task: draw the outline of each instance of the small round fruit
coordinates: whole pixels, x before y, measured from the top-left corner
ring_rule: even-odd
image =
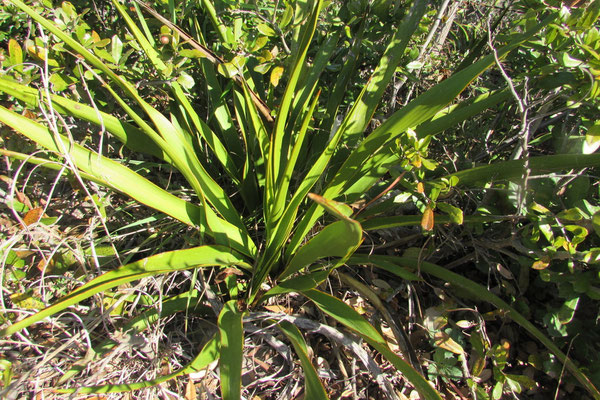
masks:
[[[167,35],[161,35],[160,40],[161,43],[166,45],[167,44],[170,42],[170,37]]]

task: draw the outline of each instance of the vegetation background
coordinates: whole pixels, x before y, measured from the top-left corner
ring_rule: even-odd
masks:
[[[2,169],[0,305],[0,395],[4,398],[59,398],[272,399],[286,398],[409,399],[600,398],[599,315],[600,212],[598,178],[600,125],[597,121],[600,68],[600,1],[253,0],[247,4],[225,0],[174,1],[3,1],[0,16],[0,122]]]

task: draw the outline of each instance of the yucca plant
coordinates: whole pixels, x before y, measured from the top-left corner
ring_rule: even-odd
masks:
[[[133,152],[149,154],[179,172],[193,193],[191,200],[176,196],[129,167],[74,141],[67,130],[52,117],[42,124],[0,105],[0,121],[55,155],[65,159],[75,177],[112,189],[198,230],[203,245],[155,254],[107,271],[37,313],[6,325],[0,333],[5,338],[79,303],[131,282],[183,270],[222,269],[225,289],[217,319],[218,331],[188,365],[170,374],[148,381],[79,387],[74,383],[56,388],[60,393],[98,393],[128,391],[152,386],[181,375],[196,372],[218,359],[222,399],[240,399],[242,392],[245,320],[276,326],[292,345],[304,371],[305,399],[329,397],[310,358],[302,331],[315,322],[284,314],[264,313],[264,305],[274,297],[296,292],[379,353],[426,399],[441,399],[408,351],[400,355],[391,350],[382,333],[349,305],[323,290],[321,284],[334,274],[377,306],[378,296],[337,270],[346,265],[357,268],[374,267],[408,280],[421,280],[421,272],[435,276],[506,312],[508,317],[548,348],[591,395],[600,399],[600,393],[578,367],[543,333],[507,303],[478,284],[434,264],[407,257],[387,256],[358,252],[364,232],[410,224],[430,229],[433,224],[474,220],[492,222],[503,218],[492,216],[466,216],[452,205],[436,204],[450,217],[433,217],[434,201],[428,204],[422,216],[390,218],[387,213],[396,205],[388,200],[371,207],[350,207],[377,197],[370,192],[378,182],[390,180],[412,190],[442,191],[483,182],[520,179],[526,171],[549,172],[600,165],[600,155],[540,156],[428,177],[422,189],[404,173],[429,161],[424,155],[434,135],[511,98],[508,88],[448,107],[470,83],[510,52],[520,47],[557,17],[551,13],[519,34],[516,29],[496,54],[479,54],[471,63],[429,89],[370,130],[370,123],[426,11],[429,2],[415,0],[405,13],[372,74],[345,114],[341,111],[350,73],[354,72],[358,53],[349,51],[338,79],[322,99],[320,80],[344,31],[344,26],[326,34],[323,41],[316,37],[325,1],[291,2],[288,11],[299,23],[289,32],[291,53],[270,75],[272,87],[282,73],[286,88],[280,93],[271,88],[268,103],[276,105],[272,111],[262,99],[264,92],[239,59],[225,60],[203,44],[200,30],[194,38],[143,3],[138,3],[164,25],[169,36],[181,41],[178,49],[198,64],[210,91],[209,121],[166,64],[137,3],[133,3],[134,14],[117,0],[112,1],[134,42],[169,87],[172,105],[167,114],[141,96],[136,86],[119,67],[96,48],[87,47],[20,0],[8,0],[79,58],[121,111],[110,114],[99,107],[18,83],[7,76],[0,77],[0,90],[33,108],[99,125]],[[186,310],[202,300],[200,292],[192,290],[162,300],[161,309],[143,312],[124,327],[138,333],[161,317]],[[201,1],[219,39],[225,47],[235,45],[235,39],[210,1]],[[95,356],[103,355],[117,344],[108,339],[94,349]],[[42,158],[5,152],[11,156],[55,168]],[[60,381],[64,385],[82,370],[82,363],[77,363]],[[361,22],[353,38],[357,50],[365,27]],[[241,201],[230,200],[235,192]]]

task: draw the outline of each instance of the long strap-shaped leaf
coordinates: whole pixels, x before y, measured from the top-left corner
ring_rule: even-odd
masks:
[[[351,150],[358,142],[362,133],[371,119],[396,71],[399,64],[404,57],[404,52],[427,8],[428,0],[415,0],[410,9],[391,39],[377,66],[359,96],[355,104],[346,116],[339,129],[344,130],[342,140]],[[346,151],[340,149],[339,156],[347,155]]]
[[[204,195],[220,214],[243,230],[245,229],[240,216],[226,194],[206,171],[199,161],[191,144],[183,138],[178,129],[163,115],[140,97],[133,85],[118,75],[99,58],[48,20],[19,0],[9,0],[55,35],[84,58],[88,62],[108,76],[112,82],[119,86],[124,92],[140,106],[152,121],[160,134],[160,136],[127,106],[110,86],[105,86],[120,104],[153,141],[157,143],[167,154],[191,185],[204,203]],[[208,214],[210,208],[204,207],[203,211]]]
[[[220,335],[220,344],[221,348],[220,365],[221,392],[223,400],[239,400],[241,397],[241,381],[243,354],[243,346],[244,340],[242,319],[243,313],[239,311],[235,300],[231,300],[224,305],[218,319],[218,323]]]
[[[362,240],[362,228],[358,222],[348,217],[353,213],[350,207],[342,203],[334,202],[314,194],[309,194],[310,198],[340,220],[326,227],[295,254],[283,271],[280,278],[283,279],[321,258],[328,257],[341,257],[339,264],[344,262],[356,249]],[[248,293],[248,303],[253,302],[258,290],[277,261],[286,236],[279,237],[275,236],[275,240],[270,243],[257,264],[251,283],[251,289]],[[285,234],[289,234],[292,225],[290,221]],[[288,217],[286,212],[283,217]]]
[[[541,174],[580,168],[592,167],[600,165],[600,153],[593,154],[567,154],[533,157],[528,160],[515,160],[500,162],[457,172],[446,176],[445,178],[449,178],[454,177],[458,178],[458,186],[466,186],[481,182],[488,182],[492,180],[506,180],[519,178],[523,175],[524,169],[528,163],[531,170]]]
[[[94,177],[97,182],[126,194],[138,201],[190,225],[196,226],[205,231],[221,243],[228,245],[244,254],[253,255],[255,251],[254,245],[248,234],[244,230],[217,216],[213,210],[209,208],[203,209],[199,206],[183,200],[162,189],[128,168],[116,162],[91,151],[61,136],[56,137],[45,127],[23,116],[8,110],[0,105],[0,121],[6,124],[46,148],[60,154],[66,149],[76,165],[80,170]],[[56,141],[61,138],[63,147]]]
[[[201,209],[197,206],[180,199],[170,194],[126,167],[116,162],[92,152],[77,144],[71,143],[67,138],[61,137],[63,144],[78,167],[83,171],[96,177],[97,182],[102,182],[107,186],[113,188],[129,195],[140,202],[165,213],[187,224],[200,226],[200,219]],[[26,136],[40,145],[52,151],[61,154],[63,149],[55,141],[54,135],[45,127],[25,117],[0,106],[0,121]]]
[[[535,338],[550,350],[561,362],[565,364],[568,370],[595,399],[600,399],[600,392],[583,372],[545,335],[522,315],[507,303],[492,293],[485,287],[473,281],[437,265],[411,258],[402,257],[371,255],[373,256],[355,256],[350,259],[348,263],[355,265],[363,265],[366,263],[376,265],[379,260],[393,263],[432,275],[466,291],[471,295],[484,301],[491,303],[499,309],[507,312],[506,315],[526,330]]]
[[[225,266],[236,265],[247,269],[251,268],[243,259],[231,253],[229,249],[222,246],[201,246],[195,248],[166,252],[125,265],[115,270],[106,273],[94,279],[60,299],[55,303],[37,313],[0,330],[0,337],[10,335],[63,310],[70,306],[78,303],[98,293],[141,278],[169,273],[174,271],[195,268],[213,266]]]
[[[54,389],[59,393],[97,394],[100,393],[111,393],[128,392],[158,385],[176,377],[200,371],[219,358],[219,346],[218,337],[216,334],[212,339],[207,342],[194,360],[181,369],[170,374],[146,381],[127,384],[113,384],[85,387],[62,389]]]
[[[426,380],[403,359],[390,350],[385,340],[377,330],[362,317],[359,313],[339,299],[317,290],[312,289],[301,293],[309,298],[318,308],[351,330],[355,332],[378,351],[400,371],[404,376],[417,390],[424,400],[441,400],[441,396],[437,392]]]
[[[395,113],[378,128],[371,133],[349,156],[325,190],[323,196],[331,199],[335,199],[362,177],[376,171],[389,159],[389,154],[382,157],[374,157],[380,148],[405,133],[408,128],[415,127],[430,119],[440,111],[468,86],[470,82],[495,63],[494,55],[488,55],[476,63],[452,76],[429,90]],[[322,210],[313,206],[305,216],[299,225],[286,252],[288,254],[292,253],[300,244],[306,234],[322,214]],[[528,39],[553,20],[555,16],[551,16],[498,51],[499,56],[503,56],[520,45],[524,41]]]
[[[344,263],[349,256],[356,250],[362,241],[362,226],[356,221],[338,213],[339,220],[327,226],[303,246],[299,250],[289,262],[285,269],[278,278],[283,279],[309,265],[319,259],[325,257],[341,257],[340,263]],[[313,194],[311,198],[317,198]],[[319,201],[324,201],[327,199],[323,199]]]
[[[134,0],[155,18],[175,32],[195,49],[199,51],[203,56],[217,66],[225,62],[222,59],[206,47],[199,43],[179,27],[161,15],[148,5],[140,0]],[[268,107],[256,93],[250,90],[252,100],[263,116],[268,122],[272,122],[271,110]],[[232,79],[241,86],[245,85],[246,83],[243,77],[239,75],[235,75]]]
[[[284,208],[288,196],[288,192],[300,151],[302,149],[308,128],[317,105],[320,91],[313,99],[303,121],[288,159],[287,164],[283,173],[275,194],[274,204],[278,207]],[[267,241],[269,244],[272,240],[273,226],[267,225]]]
[[[109,114],[86,105],[52,93],[50,97],[53,109],[61,114],[73,116],[103,127],[133,151],[148,154],[169,162],[169,158],[163,150],[153,142],[148,140],[147,136],[143,131],[129,123]],[[39,109],[41,94],[40,90],[20,84],[2,77],[0,77],[0,91],[8,94],[24,102],[29,106],[33,108]]]
[[[179,83],[175,82],[171,82],[171,89],[178,103],[184,110],[187,117],[190,118],[193,125],[205,141],[216,156],[232,179],[239,180],[235,166],[227,151],[219,139],[205,123],[200,118],[187,98]],[[167,67],[160,57],[158,52],[148,41],[145,36],[137,26],[124,8],[118,0],[113,0],[113,3],[127,24],[130,30],[156,69],[162,73]],[[168,77],[163,74],[163,79]],[[192,138],[186,138],[189,142]]]
[[[291,68],[291,73],[283,97],[282,97],[278,114],[275,123],[274,131],[272,136],[267,167],[267,171],[265,197],[265,204],[268,212],[265,217],[268,224],[272,226],[284,211],[284,205],[275,201],[284,170],[287,163],[288,149],[282,143],[291,143],[292,133],[286,127],[292,102],[296,94],[296,89],[305,58],[316,28],[323,1],[317,0],[310,17],[303,26],[302,37],[298,52]]]
[[[296,353],[300,359],[302,367],[304,372],[306,389],[304,396],[305,399],[327,399],[329,398],[315,369],[309,358],[306,344],[299,329],[294,325],[287,321],[281,321],[278,325],[278,327],[290,341]]]
[[[405,226],[418,226],[422,221],[422,215],[403,215],[401,216],[388,216],[371,218],[361,223],[365,231],[372,230],[393,228]],[[470,216],[464,216],[464,224],[475,223],[481,223],[511,220],[515,217],[510,216],[488,215],[474,215]],[[436,213],[434,220],[434,224],[449,224],[453,222],[452,218],[446,215],[437,215]]]

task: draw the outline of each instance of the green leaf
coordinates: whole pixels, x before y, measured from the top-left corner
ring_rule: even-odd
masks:
[[[487,182],[491,180],[506,180],[518,178],[522,176],[526,163],[524,160],[510,160],[512,161],[497,162],[492,165],[481,166],[454,173],[445,177],[444,179],[459,178],[458,186],[467,186],[482,182]],[[537,174],[541,174],[565,170],[582,168],[596,166],[600,166],[600,153],[586,155],[578,154],[567,154],[532,157],[529,160],[529,168]]]
[[[384,53],[380,58],[379,63],[373,72],[368,82],[364,87],[356,101],[339,128],[343,131],[342,139],[349,148],[353,148],[356,144],[373,115],[394,75],[397,67],[404,57],[406,48],[427,8],[427,0],[418,0],[413,2],[409,11],[399,25],[398,29],[390,40]]]
[[[88,387],[78,387],[63,389],[53,389],[60,393],[72,393],[87,394],[110,393],[128,392],[158,385],[171,379],[181,376],[200,371],[219,358],[219,345],[216,335],[205,344],[200,353],[191,362],[181,369],[170,374],[150,380],[128,384],[105,385]]]
[[[388,256],[368,256],[371,258],[380,258],[397,264],[403,266],[429,274],[449,283],[462,291],[466,292],[475,297],[492,304],[499,309],[504,311],[506,315],[523,328],[532,336],[538,340],[563,363],[565,364],[567,369],[594,398],[600,399],[600,392],[589,379],[556,345],[526,318],[515,309],[481,285],[473,281],[437,265],[413,258]]]
[[[352,211],[351,207],[346,204],[328,199],[324,197],[317,195],[313,193],[309,193],[308,196],[309,198],[322,207],[332,215],[339,219],[344,220],[348,219],[352,215]]]
[[[352,308],[340,300],[334,297],[319,291],[313,289],[302,292],[308,298],[322,311],[355,332],[378,351],[400,371],[404,376],[417,390],[423,399],[432,400],[441,400],[441,395],[416,371],[403,359],[390,350],[385,340],[376,329]]]
[[[172,251],[145,258],[123,266],[115,270],[106,273],[90,281],[41,311],[1,330],[0,336],[7,336],[19,331],[45,318],[63,310],[70,306],[78,303],[96,294],[129,282],[146,277],[164,274],[179,270],[212,266],[237,266],[248,269],[252,268],[241,258],[235,255],[227,248],[220,246],[201,246],[189,249]]]
[[[261,23],[256,26],[257,30],[262,34],[266,36],[276,36],[276,34],[274,30],[268,25],[264,23]]]
[[[360,244],[362,240],[362,229],[359,223],[348,218],[343,220],[335,222],[327,226],[302,247],[298,251],[288,264],[279,279],[283,279],[307,266],[321,258],[328,257],[340,257],[341,259],[338,264],[343,263],[356,249]]]
[[[98,126],[103,126],[106,130],[117,138],[129,148],[134,151],[152,155],[168,162],[170,158],[153,142],[148,140],[148,138],[142,130],[116,117],[81,103],[76,102],[61,96],[51,95],[52,106],[57,111],[62,114],[76,117],[92,123]],[[41,95],[40,91],[0,77],[0,90],[25,102],[32,108],[39,108]]]
[[[479,61],[453,75],[432,88],[395,113],[364,140],[358,146],[345,161],[323,193],[323,197],[334,199],[343,194],[347,195],[351,201],[352,197],[360,195],[389,170],[390,163],[399,159],[394,149],[395,140],[408,130],[432,118],[468,86],[470,82],[495,63],[494,55],[488,55]],[[322,213],[318,208],[312,207],[299,224],[288,248],[287,254],[294,252]],[[519,37],[508,45],[498,50],[498,54],[502,56],[517,47],[525,40],[537,32],[555,17],[550,17]]]
[[[597,236],[598,235],[600,238],[600,210],[593,214],[592,221],[593,228]]]
[[[184,72],[181,72],[180,76],[177,78],[177,82],[184,88],[188,90],[191,90],[195,84],[194,80],[191,76]]]
[[[292,344],[296,353],[300,359],[305,377],[306,390],[304,396],[305,399],[329,399],[323,385],[318,376],[317,372],[309,359],[307,347],[301,333],[296,326],[286,321],[281,321],[278,325],[278,327],[286,336]]]
[[[63,153],[68,149],[71,158],[77,167],[93,178],[95,182],[122,192],[140,202],[165,213],[187,224],[202,227],[223,244],[229,245],[245,254],[254,254],[255,248],[249,236],[245,232],[241,222],[237,226],[217,216],[213,210],[209,207],[202,208],[178,198],[162,189],[128,168],[116,162],[91,151],[61,136],[56,136],[43,126],[23,116],[8,110],[0,106],[0,120],[44,147],[59,154]],[[58,142],[57,138],[61,138],[62,142]]]
[[[76,79],[68,75],[63,74],[59,73],[55,73],[50,76],[49,81],[52,85],[53,91],[60,92],[66,90],[69,86],[77,81]]]
[[[182,49],[180,50],[179,51],[179,55],[183,57],[192,58],[201,58],[206,57],[204,53],[197,49]]]
[[[315,288],[327,279],[331,271],[329,270],[322,270],[297,276],[293,278],[285,280],[272,288],[263,295],[262,300],[263,302],[270,297],[277,295],[293,292],[303,291]]]
[[[293,17],[294,11],[292,7],[289,3],[286,3],[286,7],[283,14],[282,13],[281,19],[279,23],[279,27],[282,29],[286,27],[291,21]]]
[[[285,205],[280,201],[274,203],[277,188],[281,181],[285,177],[282,176],[286,166],[288,150],[284,143],[290,141],[290,131],[285,129],[288,118],[291,105],[295,96],[301,73],[306,56],[318,22],[318,18],[323,4],[323,0],[317,0],[313,12],[308,20],[303,25],[300,46],[290,70],[290,76],[282,98],[280,104],[271,141],[267,166],[266,189],[266,202],[267,212],[266,214],[267,222],[271,228],[280,217],[284,210]]]
[[[220,367],[221,392],[223,400],[239,400],[241,397],[241,379],[243,355],[243,344],[244,340],[242,320],[243,315],[238,310],[236,300],[231,300],[224,305],[218,319],[218,323],[220,336],[220,344],[221,350],[219,367]]]
[[[565,301],[559,310],[557,315],[558,319],[561,324],[565,325],[571,322],[575,315],[579,301],[580,297],[576,297]]]
[[[9,59],[10,65],[14,67],[18,72],[23,73],[23,55],[22,48],[16,40],[11,38],[9,41],[8,45]]]
[[[417,275],[412,272],[411,273],[409,268],[402,267],[392,262],[379,258],[373,258],[368,256],[364,256],[356,254],[351,257],[347,262],[347,264],[354,265],[371,265],[389,272],[398,276],[403,279],[410,281],[421,281],[422,279]],[[419,219],[421,217],[416,217]]]
[[[112,36],[111,45],[111,54],[113,58],[117,64],[120,62],[122,54],[123,47],[123,43],[117,35]]]
[[[452,221],[453,222],[457,224],[462,225],[463,223],[463,211],[460,209],[456,207],[446,203],[437,202],[439,203],[436,203],[436,207],[445,213],[449,215]]]

